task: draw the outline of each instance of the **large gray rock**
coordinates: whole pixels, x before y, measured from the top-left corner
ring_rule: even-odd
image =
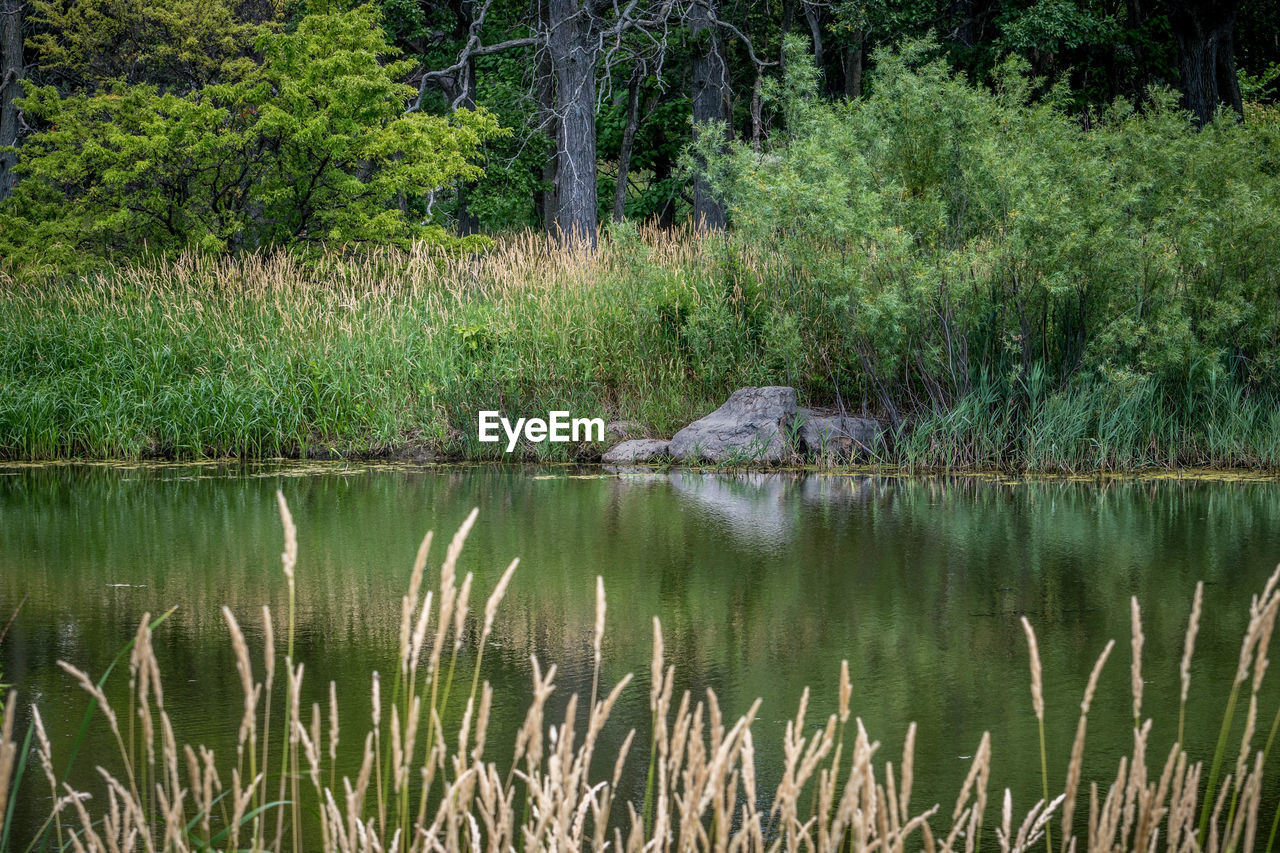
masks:
[[[609,464],[624,464],[647,461],[667,455],[669,442],[655,439],[639,439],[624,441],[605,452],[602,457],[602,461]]]
[[[789,428],[796,411],[796,390],[782,385],[764,387],[739,389],[718,409],[677,432],[670,442],[669,454],[678,461],[708,461],[777,462],[786,458],[793,452],[789,442]]]
[[[799,409],[796,417],[799,424],[798,430],[802,449],[807,453],[817,458],[848,459],[858,452],[870,449],[874,442],[880,425],[871,419],[842,416],[837,413],[806,409]]]

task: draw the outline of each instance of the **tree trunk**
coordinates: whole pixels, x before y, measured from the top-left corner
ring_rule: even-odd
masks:
[[[622,222],[625,217],[625,203],[629,172],[629,165],[638,128],[640,84],[643,78],[644,64],[637,60],[629,83],[627,111],[618,161],[618,174],[613,206],[613,221]]]
[[[535,53],[535,95],[538,112],[539,129],[554,143],[558,138],[559,123],[555,113],[554,94],[554,72],[551,64],[549,47],[543,47]],[[557,157],[554,149],[541,166],[537,176],[544,188],[535,191],[534,200],[536,211],[541,225],[546,232],[551,234],[555,233],[556,201],[555,185],[557,170]],[[538,2],[539,24],[544,27],[549,26],[549,17],[545,2]]]
[[[780,42],[785,42],[786,36],[792,32],[794,26],[795,8],[795,3],[798,0],[783,0],[782,20],[780,26]],[[780,46],[779,53],[779,66],[780,70],[785,71],[786,50]]]
[[[555,80],[556,104],[560,121],[557,148],[557,194],[556,227],[563,240],[595,243],[598,213],[597,209],[595,104],[596,90],[592,19],[587,0],[550,0],[550,48]]]
[[[1211,120],[1219,105],[1226,105],[1242,116],[1243,110],[1234,61],[1233,27],[1241,4],[1240,0],[1225,2],[1196,2],[1171,3],[1170,23],[1178,40],[1184,105],[1194,116],[1197,124],[1202,126]]]
[[[698,142],[704,133],[715,133],[723,139],[729,118],[729,80],[723,45],[713,21],[711,0],[698,0],[690,10],[690,22],[695,44],[692,66],[692,115],[694,123],[694,142]],[[715,197],[705,175],[705,161],[700,157],[695,157],[695,164],[693,217],[696,228],[720,229],[726,226],[726,215],[722,204]],[[719,123],[713,130],[705,125],[709,122]]]
[[[458,189],[457,228],[459,236],[467,236],[479,233],[479,220],[469,207],[469,188],[466,183],[459,181]],[[474,59],[469,59],[460,73],[459,94],[454,103],[454,108],[474,109],[476,105],[476,83]]]
[[[819,92],[828,92],[821,22],[817,10],[811,2],[803,2],[804,14],[809,27],[813,46],[813,61],[819,75]]]
[[[957,43],[965,47],[973,47],[976,41],[973,0],[956,0],[953,4],[953,13],[956,19],[956,26],[954,32],[954,36]]]
[[[862,96],[863,56],[864,33],[860,30],[854,34],[853,43],[846,48],[844,65],[845,77],[844,95],[851,100]]]
[[[21,95],[21,82],[24,72],[22,28],[24,0],[0,0],[0,147],[18,145],[18,110],[15,99]],[[17,182],[17,176],[13,171],[18,159],[16,152],[0,153],[0,201],[6,199],[12,192]]]

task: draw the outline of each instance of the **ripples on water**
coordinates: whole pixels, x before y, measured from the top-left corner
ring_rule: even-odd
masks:
[[[353,748],[368,725],[369,672],[393,670],[400,601],[418,540],[430,528],[446,539],[474,505],[482,510],[461,561],[483,599],[513,556],[522,558],[484,663],[499,699],[488,743],[508,747],[529,695],[529,655],[560,665],[558,697],[590,689],[595,575],[604,577],[609,601],[603,688],[636,673],[603,754],[634,725],[646,743],[651,616],[658,615],[682,689],[715,688],[728,716],[765,697],[755,737],[764,782],[778,767],[782,729],[806,684],[812,687],[811,722],[833,711],[840,660],[849,659],[855,680],[854,711],[894,759],[909,721],[917,720],[916,803],[952,796],[984,729],[993,732],[994,784],[1030,796],[1039,789],[1038,751],[1019,616],[1035,623],[1045,666],[1052,775],[1064,774],[1080,698],[1092,662],[1110,637],[1119,641],[1090,720],[1085,779],[1112,776],[1117,757],[1131,749],[1127,643],[1130,595],[1144,605],[1146,710],[1157,718],[1151,753],[1163,756],[1177,731],[1178,661],[1194,583],[1206,581],[1206,599],[1188,722],[1189,745],[1204,754],[1212,749],[1250,598],[1280,559],[1280,483],[1183,480],[1003,483],[986,480],[676,472],[611,476],[592,470],[501,467],[251,466],[17,466],[0,470],[0,614],[28,599],[0,651],[4,677],[42,707],[58,755],[65,757],[87,702],[53,662],[64,658],[98,676],[133,634],[143,613],[178,608],[155,638],[179,738],[232,754],[240,710],[239,683],[218,607],[229,604],[254,643],[261,643],[260,605],[285,608],[275,490],[284,490],[300,530],[298,658],[307,664],[308,701],[323,701],[330,678],[339,682],[345,740]],[[113,760],[105,740],[95,736],[77,764],[83,782],[94,764]],[[644,750],[632,753],[633,798],[642,799]],[[35,814],[47,806],[30,784],[22,791],[22,810]],[[1279,698],[1273,684],[1264,694],[1262,717],[1269,719]]]

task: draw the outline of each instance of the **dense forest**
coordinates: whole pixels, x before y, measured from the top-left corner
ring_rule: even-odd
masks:
[[[886,424],[874,460],[914,466],[1011,466],[1046,471],[1190,464],[1280,467],[1280,22],[1273,2],[845,2],[707,0],[382,2],[355,6],[306,0],[280,8],[262,0],[1,0],[5,5],[4,152],[0,212],[0,454],[11,457],[387,453],[409,445],[469,458],[497,452],[474,441],[477,407],[529,413],[567,407],[625,421],[640,435],[668,435],[745,385],[791,384],[809,404],[862,410]],[[527,453],[593,457],[601,448],[540,448]]]
[[[1093,124],[1119,99],[1144,108],[1162,87],[1174,89],[1196,123],[1205,124],[1221,108],[1243,116],[1245,102],[1274,103],[1280,66],[1280,15],[1273,1],[947,0],[778,0],[766,3],[733,0],[377,0],[361,7],[335,0],[96,0],[3,0],[3,42],[0,200],[18,193],[5,209],[3,250],[17,258],[68,261],[60,253],[120,257],[151,248],[197,245],[235,251],[320,241],[338,245],[403,241],[441,227],[460,236],[528,226],[593,236],[602,219],[725,224],[724,198],[684,153],[701,132],[767,147],[786,121],[766,91],[785,71],[784,38],[799,33],[817,70],[816,91],[828,100],[857,99],[875,85],[878,50],[926,37],[951,69],[980,85],[996,85],[999,69],[1013,57],[1022,60],[1038,99],[1056,91],[1072,120]]]

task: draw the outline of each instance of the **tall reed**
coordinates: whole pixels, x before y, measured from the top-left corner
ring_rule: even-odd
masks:
[[[639,853],[809,850],[866,853],[977,853],[985,835],[1005,853],[1023,853],[1048,838],[1051,821],[1060,820],[1058,851],[1252,851],[1264,808],[1265,752],[1252,746],[1256,707],[1280,600],[1280,568],[1253,602],[1229,706],[1241,684],[1251,683],[1251,707],[1236,763],[1218,790],[1216,775],[1225,748],[1220,743],[1207,783],[1203,764],[1176,742],[1162,763],[1147,763],[1153,720],[1141,718],[1141,623],[1133,603],[1133,748],[1108,779],[1089,780],[1087,816],[1075,815],[1086,751],[1086,721],[1114,641],[1105,644],[1085,686],[1063,791],[1054,793],[1041,737],[1042,789],[1026,813],[1014,814],[1014,791],[991,789],[992,736],[984,732],[950,811],[913,805],[916,726],[909,726],[899,766],[878,760],[879,746],[852,711],[853,688],[846,661],[840,668],[836,708],[820,712],[805,691],[783,734],[780,778],[773,790],[761,791],[753,732],[759,700],[737,719],[726,718],[715,692],[674,694],[674,668],[666,661],[661,626],[655,618],[649,701],[653,730],[646,771],[630,761],[634,730],[598,772],[594,758],[629,675],[598,697],[606,598],[598,581],[591,696],[570,696],[559,718],[548,712],[558,672],[532,659],[532,698],[504,766],[487,757],[491,716],[501,696],[477,673],[459,720],[441,702],[449,676],[443,657],[477,636],[476,667],[517,562],[510,563],[479,614],[467,607],[470,574],[459,581],[459,559],[475,513],[457,531],[438,566],[431,569],[431,536],[424,539],[404,596],[391,702],[384,703],[379,672],[370,673],[369,728],[353,736],[340,729],[337,705],[362,687],[329,684],[327,717],[316,704],[306,718],[300,700],[305,668],[286,639],[287,683],[283,719],[269,715],[276,651],[270,610],[262,610],[267,636],[258,662],[233,611],[223,610],[242,694],[236,754],[217,756],[201,745],[181,745],[169,715],[150,622],[144,618],[133,641],[125,706],[117,710],[100,684],[68,662],[61,666],[95,702],[119,753],[94,796],[57,777],[39,709],[32,707],[35,750],[48,789],[49,817],[32,845],[80,851],[321,850],[327,853],[417,853],[421,851],[612,850]],[[0,814],[4,812],[19,753],[14,730],[16,696],[9,694],[0,738]],[[1031,652],[1033,704],[1040,727],[1055,709],[1046,703],[1034,627],[1022,621]],[[288,509],[281,498],[285,574],[306,579]],[[643,803],[617,800],[624,778],[647,771]],[[1187,672],[1202,599],[1198,590],[1182,670]],[[341,749],[353,740],[359,769],[339,768]],[[267,797],[268,767],[281,773],[276,798]],[[437,588],[423,591],[428,570],[439,578]]]
[[[1087,361],[1060,381],[1038,369],[949,365],[946,380],[915,375],[941,351],[928,342],[940,323],[955,345],[998,354],[1009,350],[1005,337],[993,337],[974,306],[958,319],[914,289],[885,299],[929,321],[918,337],[887,321],[894,347],[875,356],[856,331],[880,287],[908,286],[868,254],[850,258],[848,245],[811,245],[812,263],[799,264],[781,247],[675,231],[627,228],[603,238],[597,252],[561,247],[537,233],[512,234],[483,256],[459,256],[425,246],[306,257],[282,252],[228,257],[194,253],[127,263],[66,281],[0,277],[0,458],[170,458],[387,455],[415,458],[593,460],[604,443],[520,443],[509,457],[503,445],[478,441],[476,417],[481,408],[530,418],[555,409],[626,423],[629,437],[668,436],[721,404],[738,386],[794,384],[804,403],[882,417],[887,428],[866,460],[918,469],[992,467],[1071,472],[1191,465],[1280,467],[1280,386],[1268,381],[1246,385],[1226,374],[1177,378],[1115,373],[1109,364]],[[910,283],[947,276],[922,270]]]

